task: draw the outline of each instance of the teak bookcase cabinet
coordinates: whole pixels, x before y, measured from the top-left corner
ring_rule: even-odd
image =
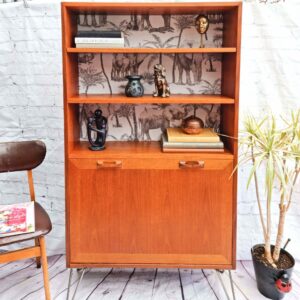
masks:
[[[159,142],[107,142],[107,150],[99,152],[90,151],[86,142],[80,141],[79,114],[79,105],[86,103],[178,103],[221,104],[221,133],[231,136],[238,136],[239,79],[241,26],[241,14],[242,6],[241,2],[209,3],[70,3],[62,3],[64,106],[65,128],[66,215],[67,267],[74,267],[179,267],[235,269],[236,251],[236,210],[237,176],[230,177],[237,160],[237,143],[232,139],[225,139],[225,153],[162,153]],[[172,95],[168,98],[154,98],[150,95],[139,98],[128,98],[122,95],[80,95],[78,89],[78,53],[136,53],[155,52],[167,53],[222,53],[222,95]],[[75,49],[74,44],[74,37],[77,31],[77,15],[86,12],[105,12],[109,14],[118,14],[129,15],[133,12],[156,14],[197,14],[209,12],[223,12],[223,48],[197,48],[163,49],[133,48],[115,49]],[[180,167],[179,161],[204,161],[204,167],[195,169]]]

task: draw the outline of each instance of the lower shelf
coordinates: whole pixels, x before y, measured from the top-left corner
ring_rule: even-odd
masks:
[[[75,142],[73,149],[69,150],[68,158],[119,158],[117,157],[127,158],[190,158],[194,157],[212,159],[233,159],[233,154],[227,149],[219,153],[210,152],[188,153],[190,152],[182,153],[168,153],[162,152],[160,142],[106,142],[106,149],[102,151],[90,151],[88,142]]]

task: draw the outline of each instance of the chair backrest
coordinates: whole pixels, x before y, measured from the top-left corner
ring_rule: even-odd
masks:
[[[46,148],[45,144],[41,141],[21,141],[19,142],[8,142],[0,143],[0,173],[7,172],[22,171],[34,169],[42,163],[45,157],[46,153]]]

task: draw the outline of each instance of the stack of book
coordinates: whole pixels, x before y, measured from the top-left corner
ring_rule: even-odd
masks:
[[[122,32],[120,31],[116,31],[110,30],[112,31],[79,31],[76,36],[75,38],[75,42],[76,48],[123,48],[124,46],[124,36]]]
[[[217,133],[216,133],[210,128],[205,128],[198,134],[185,134],[181,128],[167,128],[166,133],[162,135],[162,148],[163,152],[208,152],[206,151],[215,152],[224,152],[224,145]]]

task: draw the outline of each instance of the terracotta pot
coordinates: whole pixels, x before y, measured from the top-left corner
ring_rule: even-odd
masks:
[[[292,266],[287,269],[275,269],[266,265],[257,259],[254,255],[254,250],[260,247],[264,247],[264,244],[259,244],[252,247],[251,251],[252,257],[256,278],[257,283],[257,287],[261,294],[268,298],[275,300],[282,299],[285,295],[287,293],[291,290],[291,277],[295,261],[291,254],[281,248],[281,253],[285,254],[290,258],[292,262]],[[271,246],[271,250],[272,252],[275,246]]]

